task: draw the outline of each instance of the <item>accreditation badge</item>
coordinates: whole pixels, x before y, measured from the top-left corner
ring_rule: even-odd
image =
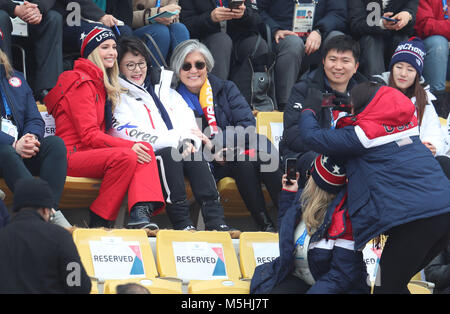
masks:
[[[303,37],[308,35],[312,31],[313,27],[314,18],[314,14],[316,6],[315,2],[311,3],[300,3],[296,2],[294,11],[293,22],[293,30],[298,36]]]
[[[1,120],[1,131],[13,137],[14,137],[15,141],[17,141],[18,137],[18,130],[16,126],[10,120],[3,118]]]

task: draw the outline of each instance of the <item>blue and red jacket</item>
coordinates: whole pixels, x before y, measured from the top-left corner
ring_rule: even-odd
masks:
[[[303,110],[299,122],[299,134],[310,149],[317,152],[346,160],[346,166],[348,181],[348,201],[349,213],[353,228],[356,249],[362,249],[368,241],[396,226],[420,219],[436,216],[450,212],[450,183],[438,163],[429,150],[420,142],[417,119],[414,114],[415,108],[410,99],[394,88],[382,86],[360,114],[341,118],[336,129],[321,129],[312,110]]]
[[[323,223],[311,237],[308,252],[308,264],[315,282],[306,293],[310,294],[370,293],[370,289],[367,283],[367,272],[362,253],[353,249],[352,227],[348,215],[346,200],[346,189],[344,188],[331,203],[324,218]],[[251,281],[250,294],[268,294],[289,275],[294,271],[295,253],[295,242],[294,238],[295,230],[301,218],[302,211],[299,201],[302,190],[295,193],[282,191],[280,195],[278,220],[279,230],[279,244],[280,256],[271,262],[257,266]],[[344,245],[339,244],[341,241]]]

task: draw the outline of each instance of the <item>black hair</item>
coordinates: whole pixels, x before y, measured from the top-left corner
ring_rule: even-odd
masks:
[[[151,64],[150,56],[148,52],[148,49],[144,42],[139,38],[135,36],[123,36],[119,39],[117,47],[118,57],[117,59],[119,64],[122,59],[127,52],[129,52],[135,55],[140,54],[144,57],[148,66],[152,65]]]
[[[116,294],[150,294],[150,291],[145,287],[139,284],[135,283],[126,283],[124,284],[118,285],[116,288]]]
[[[376,82],[367,81],[359,84],[355,86],[351,89],[350,94],[352,105],[355,115],[361,113],[370,102],[373,98],[379,89],[382,85]]]
[[[328,40],[324,47],[323,56],[324,60],[328,54],[332,50],[336,50],[339,52],[351,51],[356,63],[358,63],[360,58],[360,46],[358,42],[354,40],[351,36],[347,35],[339,35],[335,36]]]

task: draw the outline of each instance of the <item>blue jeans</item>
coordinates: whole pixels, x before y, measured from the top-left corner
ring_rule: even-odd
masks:
[[[144,40],[150,50],[161,64],[161,60],[153,45],[150,41],[145,38],[145,34],[150,34],[157,44],[161,52],[166,60],[170,52],[180,43],[190,38],[189,32],[184,24],[180,23],[173,23],[168,26],[158,23],[157,23],[144,26],[135,30],[133,34],[138,37]],[[151,64],[156,65],[153,60]]]
[[[425,39],[424,42],[426,50],[426,55],[424,61],[424,68],[423,75],[425,79],[429,84],[432,91],[440,91],[445,90],[445,86],[447,75],[447,69],[449,57],[449,48],[447,39],[445,37],[438,35],[434,35]]]

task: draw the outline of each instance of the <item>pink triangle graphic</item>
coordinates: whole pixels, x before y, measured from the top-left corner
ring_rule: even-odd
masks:
[[[381,258],[382,250],[380,249],[375,248],[371,248],[373,252],[377,255],[378,258]]]
[[[212,249],[219,257],[223,262],[225,262],[224,259],[223,249],[220,247],[213,247]]]
[[[131,245],[129,246],[130,248],[136,255],[141,261],[142,259],[140,248],[138,245]]]

